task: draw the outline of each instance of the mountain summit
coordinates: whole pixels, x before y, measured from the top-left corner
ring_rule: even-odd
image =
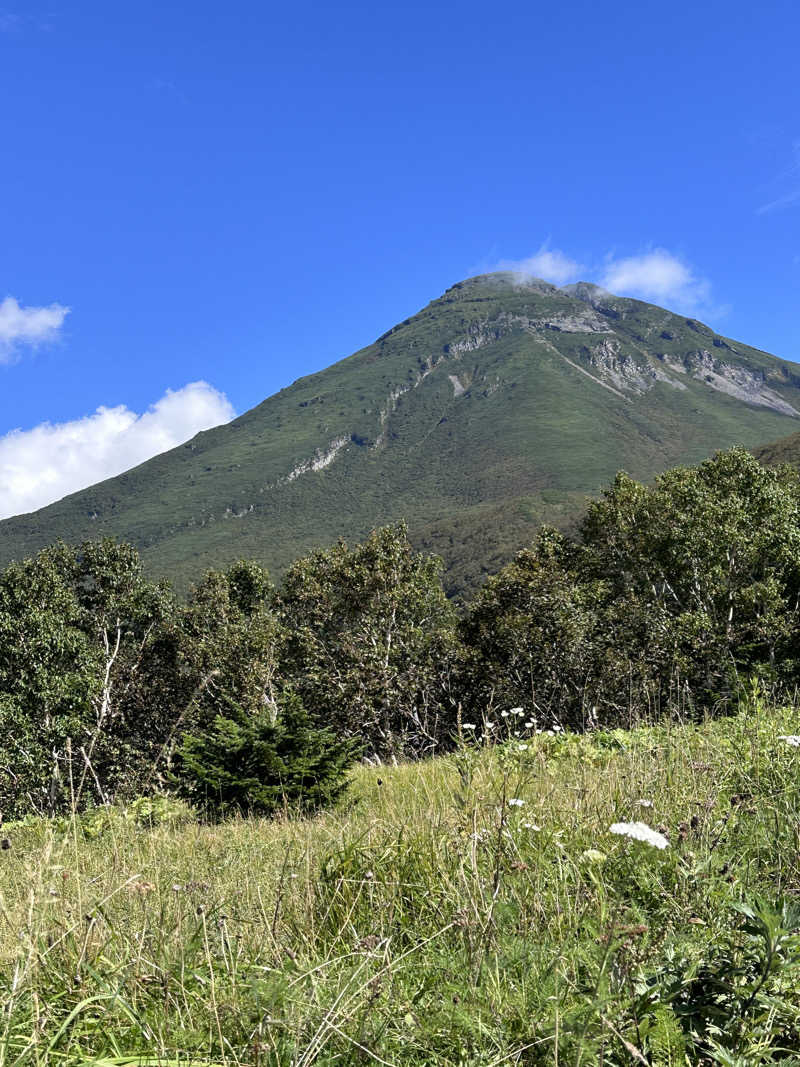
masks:
[[[581,510],[585,496],[599,491],[621,467],[644,481],[674,464],[699,462],[716,449],[738,444],[749,447],[800,430],[800,367],[721,336],[700,322],[639,301],[617,297],[585,282],[560,289],[544,281],[500,272],[466,279],[352,356],[292,384],[237,419],[118,476],[33,513],[0,522],[0,563],[29,554],[58,537],[71,542],[108,534],[136,543],[152,573],[167,574],[184,587],[206,567],[246,556],[261,560],[277,573],[301,553],[343,537],[360,540],[376,525],[406,518],[415,544],[443,555],[451,592],[473,589],[487,570],[495,570],[545,521],[567,527]]]

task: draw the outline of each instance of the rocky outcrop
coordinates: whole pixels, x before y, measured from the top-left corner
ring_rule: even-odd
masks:
[[[447,376],[453,387],[454,397],[459,397],[465,393],[465,388],[462,384],[458,376],[452,374]]]
[[[330,465],[336,458],[343,448],[351,442],[351,436],[347,435],[336,438],[330,442],[327,448],[318,450],[313,456],[299,464],[281,481],[285,483],[291,482],[302,475],[314,471],[319,471]]]
[[[511,314],[503,314],[492,320],[482,320],[471,323],[463,336],[445,346],[445,354],[457,358],[465,353],[472,352],[496,342],[516,330],[524,330],[529,332],[552,331],[567,333],[609,334],[613,332],[607,322],[592,309],[581,310],[539,318],[532,318]]]
[[[764,374],[751,371],[745,368],[724,362],[704,348],[688,355],[684,361],[687,372],[695,379],[718,391],[750,404],[766,407],[782,414],[793,416],[800,416],[800,412],[766,385]]]
[[[604,339],[600,344],[590,348],[584,348],[585,357],[600,377],[610,382],[619,390],[636,394],[642,394],[649,390],[658,382],[662,382],[674,388],[685,389],[684,383],[674,378],[664,370],[648,360],[641,362],[622,352],[620,343],[615,339]]]

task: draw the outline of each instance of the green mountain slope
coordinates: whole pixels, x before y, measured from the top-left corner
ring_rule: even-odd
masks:
[[[38,511],[0,522],[0,563],[25,555],[58,537],[73,541],[109,533],[136,543],[152,573],[167,573],[183,587],[205,567],[244,556],[262,559],[276,574],[302,552],[340,537],[363,538],[375,525],[405,517],[417,544],[444,555],[451,591],[468,591],[487,570],[494,570],[545,521],[568,527],[581,510],[586,494],[594,493],[622,467],[643,480],[676,463],[700,461],[716,449],[736,444],[749,446],[787,434],[800,423],[800,367],[722,337],[700,323],[641,302],[615,297],[584,283],[561,290],[543,282],[494,273],[462,282],[358,353],[275,394],[244,415],[130,471]]]
[[[768,466],[777,466],[781,464],[786,464],[800,469],[800,432],[796,432],[780,439],[760,446],[752,450],[759,461]]]

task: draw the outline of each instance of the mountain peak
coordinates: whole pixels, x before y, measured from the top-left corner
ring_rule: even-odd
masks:
[[[527,290],[545,294],[558,293],[558,287],[540,278],[513,271],[496,271],[473,276],[456,283],[445,291],[444,296],[455,293],[468,293],[476,289],[493,290]]]
[[[593,283],[582,281],[560,287],[560,292],[578,299],[593,306],[614,297],[612,293]]]
[[[138,545],[150,574],[171,576],[184,589],[208,566],[218,567],[238,558],[256,558],[278,574],[299,555],[343,537],[361,540],[376,526],[405,518],[416,545],[444,556],[448,590],[463,594],[504,563],[545,522],[567,528],[586,502],[622,468],[644,482],[675,464],[699,462],[721,447],[758,445],[793,431],[800,413],[800,368],[716,335],[712,329],[644,302],[614,297],[587,281],[563,287],[504,270],[465,279],[353,356],[302,378],[239,417],[120,476],[77,493],[35,513],[0,522],[0,564],[29,554],[60,537],[69,542],[111,535]]]

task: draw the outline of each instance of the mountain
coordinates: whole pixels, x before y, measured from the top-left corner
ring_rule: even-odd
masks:
[[[766,466],[777,466],[781,464],[787,464],[800,470],[800,430],[781,439],[760,446],[752,450],[757,459]]]
[[[0,522],[0,563],[29,554],[58,537],[70,542],[110,534],[137,544],[152,574],[168,574],[182,589],[206,567],[245,557],[261,559],[276,575],[300,554],[338,538],[362,539],[375,525],[406,518],[416,545],[444,556],[450,592],[465,593],[499,566],[546,521],[568,528],[582,509],[586,495],[598,492],[620,468],[645,481],[671,465],[701,461],[716,449],[738,444],[750,447],[800,428],[800,367],[721,336],[698,321],[582,283],[564,288],[510,274],[489,274],[463,281],[354,355],[292,384],[240,417],[127,472],[39,510]]]

